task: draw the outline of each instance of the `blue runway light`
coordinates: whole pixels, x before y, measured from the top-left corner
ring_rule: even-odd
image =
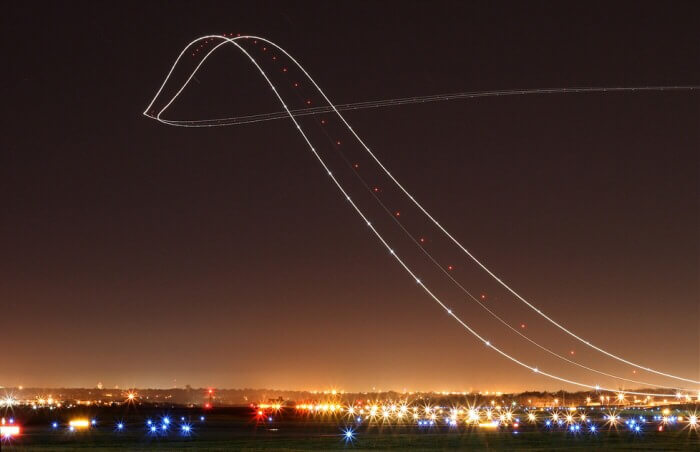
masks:
[[[163,423],[167,425],[171,422],[170,421],[169,417],[164,417],[163,419]]]
[[[91,421],[91,425],[93,425],[93,426],[97,424],[95,423],[97,423],[95,419],[92,419]]]
[[[204,422],[203,421],[206,419],[204,418],[206,417],[202,416],[200,417],[200,421]]]
[[[182,434],[187,436],[188,435],[191,433],[191,426],[188,424],[183,424],[181,427],[181,432]]]
[[[57,422],[53,422],[52,424],[52,428],[54,428],[54,429],[58,427],[58,423]]]
[[[150,426],[151,426],[152,422],[149,418],[146,422],[147,425]]]
[[[353,429],[351,428],[347,428],[343,430],[343,437],[345,442],[352,442],[355,438],[355,433]]]
[[[156,426],[154,425],[153,424],[150,428],[150,431],[153,433],[155,433],[157,430]]]
[[[120,422],[120,423],[117,424],[116,427],[118,430],[122,430],[124,428],[124,424]]]

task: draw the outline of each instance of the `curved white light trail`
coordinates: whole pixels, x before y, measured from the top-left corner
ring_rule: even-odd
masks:
[[[143,114],[166,124],[179,125],[160,118],[163,112],[173,103],[209,56],[222,45],[229,43],[238,48],[255,66],[271,88],[288,116],[293,122],[312,152],[339,190],[380,241],[384,245],[416,283],[455,320],[483,343],[511,361],[532,371],[562,382],[595,390],[618,391],[614,389],[582,383],[542,371],[519,360],[493,345],[453,313],[416,275],[392,249],[346,192],[313,146],[272,82],[258,63],[236,40],[256,39],[273,46],[295,63],[311,82],[328,104],[366,151],[392,180],[431,221],[465,253],[494,279],[532,309],[558,327],[588,346],[620,361],[647,371],[672,378],[700,384],[700,382],[657,371],[625,360],[595,346],[584,339],[577,336],[547,316],[508,286],[480,262],[474,256],[440,225],[390,173],[355,132],[304,68],[290,55],[286,51],[269,40],[255,36],[243,36],[232,38],[220,35],[210,35],[196,39],[185,47],[174,63],[160,88]],[[191,46],[201,41],[221,39],[222,40],[202,59],[182,86],[163,108],[155,115],[149,112],[163,90],[179,61]],[[676,394],[665,394],[624,391],[629,394],[657,397],[672,397]]]
[[[161,120],[169,124],[184,127],[216,127],[245,124],[288,118],[290,114],[297,117],[322,114],[337,111],[347,111],[414,104],[418,104],[442,101],[488,97],[499,97],[523,95],[594,93],[656,91],[699,90],[700,86],[649,86],[645,87],[589,87],[567,88],[545,88],[514,90],[503,90],[451,93],[436,95],[410,97],[341,104],[333,106],[323,106],[290,110],[289,112],[283,111],[233,117],[196,120]]]

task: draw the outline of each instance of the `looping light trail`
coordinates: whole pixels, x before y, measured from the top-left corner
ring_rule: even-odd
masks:
[[[275,94],[286,114],[292,121],[310,149],[336,186],[378,239],[405,270],[427,294],[464,328],[483,343],[504,357],[517,364],[534,372],[562,382],[591,389],[615,392],[619,390],[579,382],[542,371],[515,358],[494,345],[469,326],[455,314],[424,284],[391,247],[351,198],[330,170],[315,148],[272,82],[256,60],[236,40],[255,39],[271,45],[286,56],[305,74],[338,117],[373,159],[391,179],[432,222],[466,254],[501,285],[544,318],[588,346],[615,359],[650,372],[672,378],[699,384],[700,382],[657,371],[628,361],[595,346],[588,341],[576,335],[543,313],[508,286],[478,260],[437,222],[393,176],[377,158],[351,127],[308,73],[296,60],[283,49],[270,41],[256,36],[243,36],[232,38],[220,35],[209,35],[194,40],[182,51],[171,68],[163,83],[143,114],[166,124],[181,125],[161,118],[162,113],[171,105],[184,89],[207,58],[217,49],[227,43],[233,44],[245,55],[258,70]],[[201,40],[220,39],[221,41],[202,59],[182,86],[163,108],[154,115],[151,109],[163,90],[178,63],[190,47]],[[625,391],[629,394],[657,397],[672,397],[676,394],[665,394]]]

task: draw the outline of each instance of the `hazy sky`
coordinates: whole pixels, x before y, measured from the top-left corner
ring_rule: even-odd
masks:
[[[192,130],[166,127],[141,115],[177,55],[189,41],[203,34],[241,32],[267,37],[293,53],[336,103],[465,91],[550,87],[700,85],[698,7],[692,4],[527,3],[332,2],[168,2],[33,4],[4,5],[5,72],[2,85],[4,136],[0,160],[0,304],[3,340],[0,385],[80,386],[84,385],[266,387],[298,389],[496,390],[557,389],[562,386],[508,362],[475,340],[424,294],[387,253],[335,189],[288,120],[225,128]],[[345,117],[394,174],[464,245],[543,311],[596,344],[640,364],[695,379],[700,378],[698,163],[700,95],[688,92],[488,98],[350,112]],[[508,351],[545,370],[592,384],[633,387],[565,364],[532,348],[469,302],[434,271],[343,167],[331,141],[342,140],[344,157],[361,164],[361,174],[413,233],[428,240],[431,253],[475,294],[487,294],[490,307],[539,342],[583,364],[633,379],[675,386],[679,383],[639,371],[592,352],[542,321],[496,286],[455,250],[391,187],[337,122],[322,130],[312,117],[305,119],[315,141],[393,244],[471,325]],[[241,55],[230,49],[213,58],[171,112],[185,119],[277,111],[272,94]],[[298,100],[289,85],[298,73],[275,74],[298,108],[315,93],[303,87]],[[285,62],[264,62],[272,72]]]

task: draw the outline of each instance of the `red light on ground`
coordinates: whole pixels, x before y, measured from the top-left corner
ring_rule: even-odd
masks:
[[[659,426],[658,428],[658,432],[659,430],[660,432],[663,431],[663,426]]]
[[[527,326],[523,323],[519,326],[523,329],[527,328],[525,327]]]
[[[485,294],[481,294],[480,297],[483,301],[484,300],[487,298],[487,295]]]
[[[298,81],[297,83],[296,81],[293,85],[294,87],[298,87],[299,85]]]
[[[451,271],[455,268],[451,265],[448,265],[447,268],[450,272]]]
[[[0,425],[0,439],[9,439],[20,435],[20,427],[17,425]]]
[[[423,237],[422,237],[419,239],[420,243],[425,243],[426,241],[427,240]]]
[[[209,409],[211,408],[211,404],[209,403],[205,403],[204,407],[205,409]]]
[[[356,163],[352,166],[356,169],[359,168],[359,164]]]
[[[340,145],[341,143],[338,139],[336,142],[336,145]]]
[[[256,413],[260,416],[264,416],[262,415],[264,414],[262,410],[258,410],[258,413]]]
[[[572,355],[576,354],[575,353],[574,350],[571,350],[570,353]]]
[[[374,187],[373,190],[375,193],[379,192],[379,187]]]
[[[288,70],[285,66],[282,70],[283,72],[287,72]]]
[[[326,124],[326,120],[324,119],[323,119],[320,121],[322,125],[325,125]]]
[[[395,216],[399,217],[401,215],[400,212],[401,211],[396,211],[395,214]]]
[[[306,100],[306,104],[309,105],[311,104],[311,100]]]

